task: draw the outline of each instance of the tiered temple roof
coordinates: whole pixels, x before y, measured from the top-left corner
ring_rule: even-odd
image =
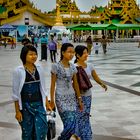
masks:
[[[98,7],[96,6],[92,7],[92,9],[87,12],[81,12],[76,4],[75,0],[61,0],[60,9],[60,14],[62,18],[64,25],[76,24],[85,23],[117,23],[122,24],[129,23],[133,23],[135,24],[140,22],[137,20],[140,15],[140,10],[138,5],[137,5],[135,0],[110,0],[110,1],[107,6],[103,7],[102,6]],[[33,19],[43,24],[53,26],[55,23],[56,16],[57,14],[56,9],[51,10],[53,11],[46,12],[42,12],[35,7],[33,3],[32,3],[28,0],[0,0],[0,25],[2,25],[6,23],[11,23],[22,18],[24,16],[24,12],[29,11],[32,15]]]
[[[138,22],[134,19],[139,16],[140,16],[140,10],[135,0],[111,0],[111,1],[105,9],[103,13],[101,15],[101,20],[102,18],[101,22],[104,23],[115,23],[119,24],[132,23],[136,23]]]

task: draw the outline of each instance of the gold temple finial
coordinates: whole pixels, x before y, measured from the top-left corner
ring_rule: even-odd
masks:
[[[0,0],[0,4],[3,4],[3,0]]]
[[[60,15],[60,0],[57,0],[56,3],[56,13],[57,11],[56,16],[56,21],[54,25],[57,26],[65,26],[63,24],[62,17]]]

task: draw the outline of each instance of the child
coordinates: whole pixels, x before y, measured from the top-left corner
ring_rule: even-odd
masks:
[[[57,63],[52,64],[51,75],[51,87],[50,91],[51,101],[51,107],[53,108],[55,107],[55,103],[64,126],[64,128],[61,134],[58,139],[59,140],[69,140],[70,138],[73,134],[77,134],[76,130],[78,130],[76,126],[77,126],[76,119],[76,99],[77,97],[80,109],[81,111],[83,109],[81,98],[77,81],[76,74],[77,70],[75,66],[69,62],[73,57],[74,55],[74,47],[72,44],[68,43],[64,43],[61,48],[61,57],[59,62]],[[54,98],[55,95],[55,100]],[[56,85],[56,89],[55,87]]]
[[[94,45],[95,54],[98,54],[99,52],[99,48],[100,46],[98,42],[97,41]]]
[[[35,63],[37,59],[37,52],[36,48],[28,44],[22,48],[21,52],[20,57],[23,63],[24,64],[20,66],[15,69],[13,76],[13,93],[12,97],[15,103],[15,110],[16,114],[15,116],[17,120],[21,126],[22,132],[22,140],[35,140],[33,139],[40,140],[45,140],[46,138],[47,131],[48,127],[47,126],[46,113],[46,108],[48,109],[47,110],[51,110],[49,104],[45,87],[44,75],[42,69],[39,65],[35,65]]]
[[[90,89],[84,90],[80,90],[81,92],[82,99],[84,107],[84,108],[82,112],[78,111],[78,118],[77,116],[79,130],[79,134],[80,140],[91,140],[93,139],[92,135],[92,131],[90,121],[90,116],[91,104],[92,94],[91,87]],[[86,46],[78,45],[77,47],[76,45],[75,52],[76,59],[75,61],[75,65],[79,67],[81,66],[85,71],[86,72],[88,77],[90,78],[88,79],[93,78],[94,78],[95,81],[105,89],[106,92],[107,88],[107,87],[101,80],[98,76],[95,70],[91,64],[86,63],[88,56],[88,48]]]

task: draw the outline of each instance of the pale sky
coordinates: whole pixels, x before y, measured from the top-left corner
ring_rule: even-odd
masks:
[[[108,1],[111,1],[109,0],[75,0],[76,3],[78,7],[81,11],[88,11],[90,10],[92,6],[96,5],[98,6],[102,5],[103,6],[107,5]],[[39,8],[39,10],[40,8],[42,12],[47,11],[47,12],[53,10],[51,9],[55,8],[55,4],[56,0],[31,0],[29,1],[33,1],[35,6]]]

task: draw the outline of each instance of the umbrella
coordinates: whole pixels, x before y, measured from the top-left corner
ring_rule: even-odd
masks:
[[[17,29],[16,28],[9,24],[5,24],[1,26],[0,25],[0,30],[6,32],[13,30]]]
[[[53,29],[48,32],[49,34],[52,33],[56,33],[60,32],[60,30],[54,29]]]

